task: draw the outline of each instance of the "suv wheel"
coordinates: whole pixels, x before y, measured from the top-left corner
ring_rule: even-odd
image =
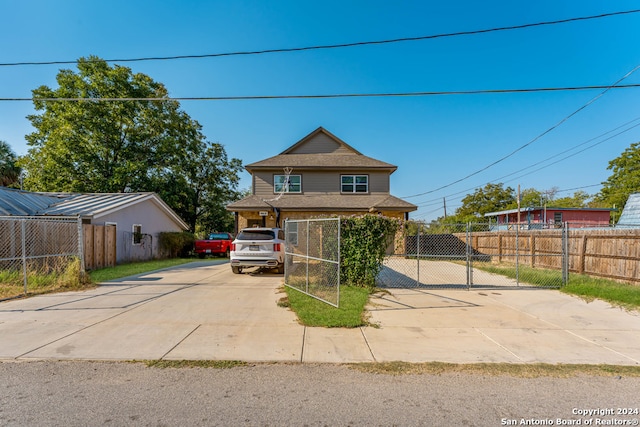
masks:
[[[232,266],[231,269],[232,267],[232,272],[235,274],[241,274],[242,272],[242,268],[240,267]]]

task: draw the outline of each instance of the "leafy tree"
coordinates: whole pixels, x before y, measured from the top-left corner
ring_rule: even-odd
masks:
[[[573,196],[569,196],[561,198],[553,199],[549,204],[549,206],[565,208],[582,208],[588,206],[588,202],[592,196],[587,193],[583,191],[575,191]]]
[[[19,181],[21,170],[17,165],[17,157],[9,145],[4,141],[0,141],[0,186],[11,187],[16,185]]]
[[[610,161],[607,169],[611,170],[612,173],[604,184],[600,192],[596,197],[595,202],[601,206],[606,207],[615,207],[621,210],[625,205],[629,195],[632,193],[640,191],[640,141],[632,144],[618,157]]]
[[[520,199],[521,199],[520,204],[521,207],[539,206],[544,203],[545,194],[544,193],[533,188],[521,190]],[[508,205],[506,209],[513,209],[517,208],[517,195],[513,202]]]
[[[199,123],[182,111],[178,102],[168,99],[167,88],[144,74],[132,72],[129,68],[116,65],[112,67],[99,57],[79,58],[77,65],[78,71],[60,70],[57,76],[58,89],[41,86],[33,91],[35,110],[41,113],[27,116],[36,131],[26,136],[30,149],[20,163],[28,173],[24,184],[27,189],[39,191],[108,192],[133,192],[154,191],[188,223],[193,231],[205,211],[220,215],[220,209],[214,210],[211,206],[223,206],[234,195],[240,163],[237,159],[228,160],[223,146],[206,142]],[[57,98],[90,98],[85,101],[64,101]],[[123,101],[103,100],[105,98],[129,98]],[[146,98],[161,99],[157,101],[140,100]]]
[[[504,188],[502,183],[498,184],[487,183],[484,188],[478,188],[471,194],[465,196],[462,200],[463,205],[456,210],[456,217],[468,221],[472,221],[482,217],[486,213],[498,211],[506,209],[515,202],[517,203],[516,197],[514,189],[510,187]]]

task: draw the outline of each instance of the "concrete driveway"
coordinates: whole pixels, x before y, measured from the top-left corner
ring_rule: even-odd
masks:
[[[294,362],[437,361],[462,363],[485,362],[535,363],[640,364],[640,316],[599,302],[588,303],[552,290],[463,290],[393,289],[390,294],[380,294],[371,298],[370,319],[375,326],[351,329],[308,328],[299,325],[293,312],[275,304],[284,294],[281,290],[284,276],[270,273],[233,275],[228,263],[202,261],[104,284],[94,290],[40,296],[0,303],[0,359],[11,360],[45,359],[122,360],[156,359],[274,361]]]

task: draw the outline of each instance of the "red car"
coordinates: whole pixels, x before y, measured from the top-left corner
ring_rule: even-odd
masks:
[[[208,238],[195,241],[195,253],[198,254],[199,258],[205,258],[205,256],[210,255],[224,256],[229,257],[231,245],[233,238],[230,233],[222,232],[208,234]]]

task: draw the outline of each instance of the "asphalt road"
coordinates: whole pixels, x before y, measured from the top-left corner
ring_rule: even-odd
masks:
[[[0,362],[0,425],[5,426],[284,426],[417,426],[582,425],[611,425],[603,423],[614,419],[636,424],[640,415],[617,414],[618,408],[639,408],[640,378],[629,378],[613,375],[606,377],[542,378],[527,379],[504,376],[486,376],[465,374],[417,375],[363,374],[344,365],[322,364],[256,364],[228,369],[196,368],[149,368],[140,363],[63,361]]]

